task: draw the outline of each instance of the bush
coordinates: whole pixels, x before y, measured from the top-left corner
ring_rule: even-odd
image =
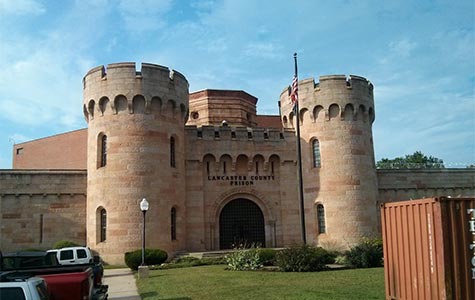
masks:
[[[305,272],[318,271],[326,269],[326,264],[334,262],[334,256],[324,249],[320,247],[317,247],[305,246],[296,247],[285,249],[277,253],[276,258],[276,265],[279,266],[282,271],[287,272]]]
[[[208,258],[204,258],[200,259],[195,257],[187,256],[183,257],[181,257],[173,260],[169,263],[163,264],[156,268],[159,269],[164,269],[183,268],[190,267],[207,265],[211,265],[226,264],[224,257]]]
[[[349,250],[346,254],[347,259],[349,264],[354,267],[359,268],[364,268],[381,267],[383,264],[383,245],[381,239],[365,239],[360,243]]]
[[[260,260],[258,249],[239,249],[225,256],[226,262],[228,266],[228,269],[233,270],[258,270],[263,266]]]
[[[259,259],[262,265],[267,266],[273,266],[275,263],[275,259],[277,251],[273,249],[265,248],[259,248],[261,249],[257,249],[258,253]]]
[[[335,259],[335,263],[341,265],[347,265],[348,263],[347,257],[344,255],[338,255]]]
[[[68,247],[76,247],[81,245],[78,245],[78,244],[68,240],[62,240],[57,242],[53,245],[53,249],[58,249]]]
[[[146,265],[159,265],[166,261],[168,257],[167,252],[160,249],[145,249],[144,259]],[[133,270],[138,270],[138,268],[142,262],[142,250],[141,249],[130,252],[126,252],[124,256],[125,262],[128,267]]]

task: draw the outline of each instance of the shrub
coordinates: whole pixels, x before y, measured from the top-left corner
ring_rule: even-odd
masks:
[[[320,247],[315,248],[310,246],[304,245],[305,246],[296,247],[285,249],[277,253],[276,258],[276,263],[280,268],[283,272],[303,272],[318,271],[326,269],[326,264],[334,262],[334,256],[324,249]]]
[[[146,265],[159,265],[166,261],[168,257],[167,253],[160,249],[145,249],[144,258]],[[133,270],[138,270],[138,268],[142,262],[142,250],[141,249],[130,252],[126,252],[124,256],[125,262],[128,267]]]
[[[225,256],[226,262],[228,266],[228,269],[233,270],[257,270],[262,268],[262,264],[260,260],[259,253],[257,249],[238,249],[233,252],[228,254]]]
[[[80,245],[74,242],[67,240],[62,240],[57,242],[53,245],[53,249],[58,249],[68,247],[75,247],[80,246]]]
[[[157,269],[165,269],[182,268],[198,266],[209,265],[213,265],[224,264],[226,263],[224,259],[224,257],[208,258],[204,258],[200,259],[195,257],[187,256],[183,257],[181,257],[173,260],[169,263],[160,265]]]
[[[277,251],[273,249],[265,248],[259,248],[261,249],[257,249],[258,253],[259,259],[262,265],[267,266],[273,266],[275,263],[275,259]]]
[[[349,264],[354,267],[358,268],[362,268],[381,267],[383,264],[383,245],[381,239],[365,239],[360,243],[349,250],[346,254],[347,259]]]
[[[347,265],[348,263],[347,257],[344,255],[338,255],[335,259],[335,263],[341,265]]]

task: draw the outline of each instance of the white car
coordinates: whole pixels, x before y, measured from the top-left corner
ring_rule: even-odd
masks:
[[[67,247],[65,248],[49,250],[46,252],[55,252],[58,261],[60,265],[67,265],[88,264],[93,263],[93,256],[89,247]]]
[[[37,277],[22,278],[20,277],[10,278],[6,275],[2,274],[0,282],[0,300],[49,300],[48,293],[45,281],[41,278]]]

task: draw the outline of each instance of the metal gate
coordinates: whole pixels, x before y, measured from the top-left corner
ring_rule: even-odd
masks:
[[[225,205],[220,214],[219,223],[220,249],[230,249],[236,247],[243,246],[247,247],[254,246],[258,246],[265,247],[265,238],[264,217],[262,212],[258,205],[247,199],[236,199]]]

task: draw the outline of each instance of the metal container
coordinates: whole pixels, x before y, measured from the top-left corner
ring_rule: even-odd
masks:
[[[413,299],[420,299],[435,300],[439,299],[456,300],[475,300],[475,198],[450,198],[442,197],[387,203],[381,206],[382,229],[384,249],[386,299],[408,300]]]

